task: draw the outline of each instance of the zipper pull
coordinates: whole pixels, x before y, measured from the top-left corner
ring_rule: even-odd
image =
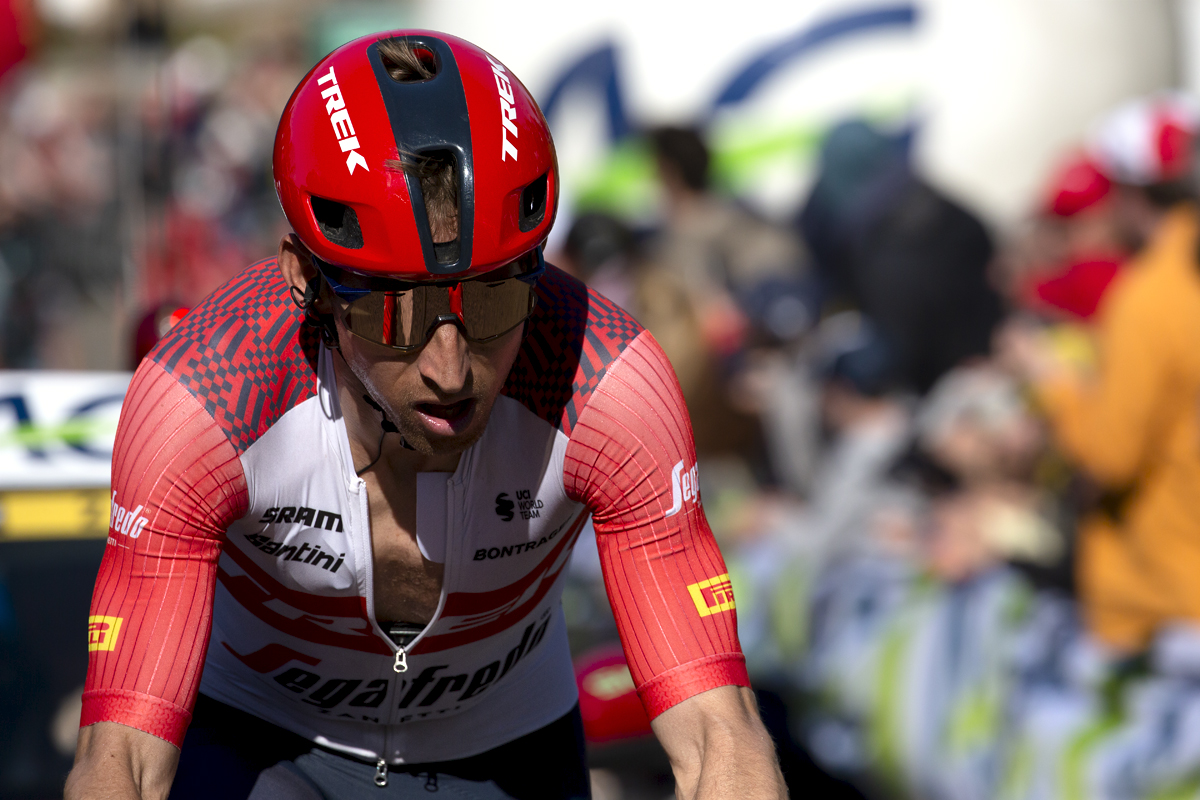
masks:
[[[376,767],[376,773],[374,777],[374,784],[380,787],[386,787],[388,784],[388,768],[386,760],[382,757],[377,760]]]
[[[408,668],[405,651],[402,647],[397,650],[393,668],[396,673],[402,673],[406,672]]]

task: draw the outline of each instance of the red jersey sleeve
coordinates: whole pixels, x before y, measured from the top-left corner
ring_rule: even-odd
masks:
[[[236,451],[199,401],[157,364],[148,361],[137,371],[127,393],[116,437],[112,473],[112,511],[107,546],[95,585],[88,626],[89,664],[80,726],[108,720],[137,728],[180,746],[190,719],[209,640],[216,569],[226,526],[245,512],[247,501],[246,481]]]
[[[592,514],[605,582],[629,666],[643,704],[652,718],[691,696],[724,685],[750,686],[737,636],[735,604],[725,565],[704,514],[698,493],[693,434],[679,384],[665,355],[649,332],[642,332],[610,366],[580,415],[566,452],[564,476],[568,494],[585,502]]]

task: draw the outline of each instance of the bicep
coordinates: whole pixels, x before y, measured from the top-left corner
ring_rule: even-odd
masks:
[[[94,590],[89,621],[89,661],[82,725],[105,721],[131,726],[176,744],[182,740],[200,678],[211,624],[212,601],[224,527],[245,507],[245,481],[235,452],[197,400],[154,364],[139,371],[125,400],[114,453],[109,540]]]
[[[597,388],[573,430],[567,461],[568,484],[591,508],[606,586],[634,681],[651,717],[698,693],[722,685],[747,685],[744,662],[737,639],[735,607],[725,565],[705,518],[697,486],[694,448],[686,409],[669,363],[649,334],[644,333],[628,347]]]

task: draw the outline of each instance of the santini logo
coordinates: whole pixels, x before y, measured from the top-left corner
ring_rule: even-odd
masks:
[[[321,544],[314,546],[302,541],[299,546],[286,544],[281,541],[275,541],[262,534],[252,533],[244,536],[255,547],[266,554],[274,556],[284,561],[298,561],[335,573],[339,570],[344,560],[345,553],[334,554],[321,550]]]
[[[675,515],[682,509],[684,503],[688,501],[696,501],[699,495],[698,482],[698,466],[694,465],[684,473],[684,461],[680,460],[673,468],[671,477],[672,495],[672,506],[665,516],[669,517]]]
[[[360,146],[332,66],[329,72],[317,80],[318,86],[327,83],[331,84],[321,92],[322,98],[326,99],[326,110],[342,152],[349,152],[345,163],[351,175],[358,165],[369,171],[366,161],[358,151]]]
[[[513,139],[518,138],[518,130],[515,124],[517,111],[515,105],[515,98],[509,77],[503,65],[487,56],[492,67],[500,101],[502,127],[501,131],[502,147],[502,161],[506,160],[507,155],[511,154],[514,161],[518,161],[518,152],[514,143],[509,140],[508,136],[510,132]]]

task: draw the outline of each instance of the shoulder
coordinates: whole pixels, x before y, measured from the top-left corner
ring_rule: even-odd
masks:
[[[520,402],[541,418],[569,436],[588,400],[608,371],[643,330],[630,315],[614,303],[555,267],[547,265],[546,275],[538,282],[536,310],[528,322],[522,346],[504,389],[504,394]]]
[[[252,264],[204,300],[163,338],[148,357],[202,403],[239,455],[288,410],[316,393],[317,334],[303,323],[303,317],[291,301],[274,257]]]

